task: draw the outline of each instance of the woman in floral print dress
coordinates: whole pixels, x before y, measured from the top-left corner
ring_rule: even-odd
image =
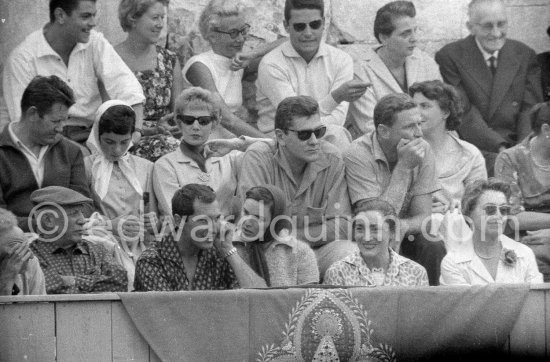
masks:
[[[331,265],[327,270],[324,276],[324,284],[346,286],[363,286],[367,287],[388,286],[428,286],[428,279],[426,270],[419,264],[400,255],[390,247],[390,241],[395,241],[395,235],[398,235],[399,220],[393,207],[385,201],[374,199],[360,202],[355,208],[355,216],[353,220],[353,239],[358,245],[359,251]]]
[[[162,156],[177,149],[180,141],[176,137],[180,136],[178,127],[172,123],[172,111],[174,99],[181,92],[183,85],[180,65],[175,53],[157,45],[164,25],[164,19],[168,0],[122,0],[119,6],[119,17],[122,28],[128,33],[127,39],[114,48],[135,74],[143,88],[146,99],[144,107],[144,120],[142,132],[142,138],[138,145],[134,145],[133,154],[147,159],[153,162]]]

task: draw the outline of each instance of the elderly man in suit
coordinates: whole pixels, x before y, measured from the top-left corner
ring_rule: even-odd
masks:
[[[508,23],[505,6],[501,0],[471,0],[468,10],[469,19],[467,25],[471,35],[461,40],[448,44],[437,53],[435,58],[440,67],[441,74],[446,82],[458,88],[464,99],[466,111],[462,124],[458,131],[462,138],[480,148],[484,154],[490,176],[493,172],[493,167],[497,152],[514,145],[530,133],[531,129],[526,112],[535,104],[542,101],[542,92],[540,78],[540,68],[537,62],[535,52],[523,43],[507,38]]]

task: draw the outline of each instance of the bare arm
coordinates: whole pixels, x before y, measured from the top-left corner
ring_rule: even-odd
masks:
[[[211,73],[203,63],[195,62],[187,71],[186,76],[189,82],[194,85],[208,90],[212,92],[221,107],[222,114],[222,118],[221,122],[222,126],[238,136],[243,135],[260,138],[264,136],[264,134],[243,120],[234,115],[229,108],[219,93]]]

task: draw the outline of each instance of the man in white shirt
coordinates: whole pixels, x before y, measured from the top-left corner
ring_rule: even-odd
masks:
[[[284,9],[285,19],[284,24],[290,40],[277,47],[263,58],[259,66],[258,77],[256,82],[259,111],[258,129],[267,134],[274,134],[274,121],[275,111],[279,103],[285,98],[300,95],[307,95],[319,102],[322,123],[328,126],[344,126],[349,103],[363,95],[369,84],[353,79],[353,62],[351,57],[343,51],[322,42],[322,37],[324,26],[324,7],[323,0],[287,0]]]
[[[32,33],[17,47],[13,50],[6,62],[2,80],[4,100],[8,111],[9,121],[16,122],[21,118],[20,103],[23,92],[31,80],[38,75],[57,75],[74,89],[76,103],[69,109],[69,118],[66,123],[65,135],[79,142],[85,141],[92,125],[96,110],[102,104],[102,93],[106,93],[109,98],[122,100],[133,106],[137,116],[136,125],[137,130],[133,137],[134,141],[139,140],[142,120],[144,95],[140,83],[102,34],[93,30],[95,26],[96,0],[50,0],[50,22],[41,29]],[[0,122],[7,122],[4,114]],[[100,91],[100,86],[104,91]]]
[[[534,51],[523,43],[507,38],[508,22],[505,6],[501,0],[472,0],[469,5],[467,25],[471,35],[465,38],[449,44],[442,48],[435,56],[444,80],[457,88],[463,99],[465,106],[465,113],[461,126],[457,129],[461,137],[479,148],[485,157],[489,176],[493,175],[493,166],[497,153],[518,143],[530,133],[531,129],[528,112],[533,105],[543,101],[539,67]]]

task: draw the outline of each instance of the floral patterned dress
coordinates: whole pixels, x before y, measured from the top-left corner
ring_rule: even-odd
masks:
[[[171,112],[170,104],[174,74],[175,69],[176,59],[176,54],[170,50],[157,46],[157,66],[154,70],[137,71],[135,74],[143,89],[146,98],[144,106],[144,127],[154,127],[161,117]],[[180,141],[171,136],[158,134],[153,136],[142,137],[141,141],[136,145],[131,153],[154,162],[160,157],[177,149],[179,145]]]

